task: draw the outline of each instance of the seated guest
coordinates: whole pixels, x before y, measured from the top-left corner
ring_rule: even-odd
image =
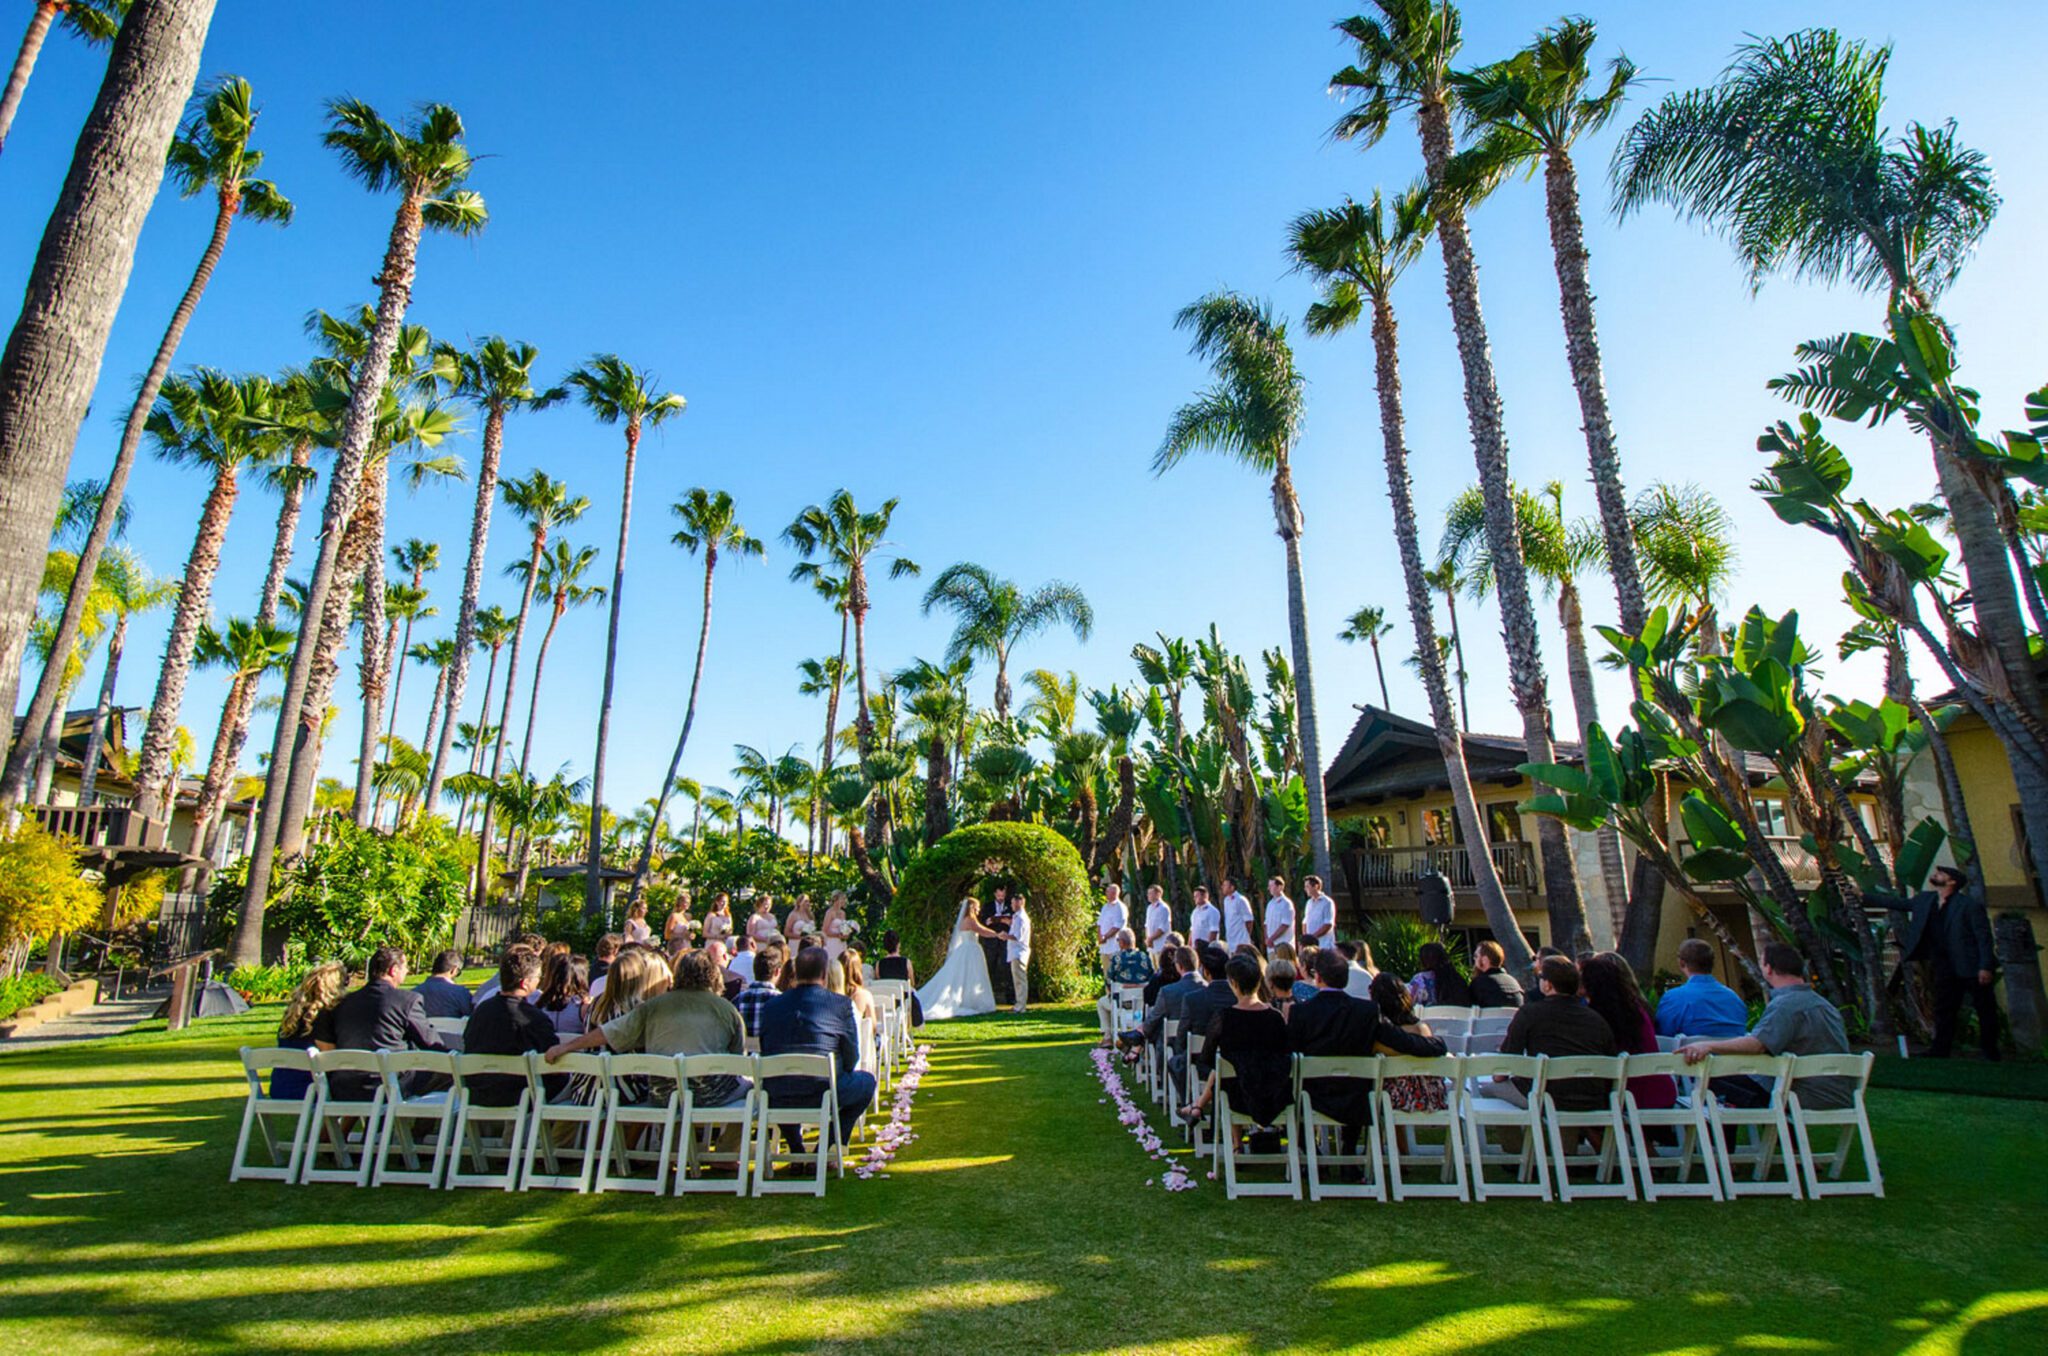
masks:
[[[1540,996],[1517,1011],[1502,1041],[1499,1053],[1512,1055],[1609,1056],[1619,1053],[1609,1024],[1580,997],[1580,974],[1571,960],[1560,954],[1543,957],[1538,968]],[[1606,1101],[1607,1086],[1596,1080],[1570,1079],[1546,1084],[1559,1110],[1582,1111],[1599,1109]],[[1489,1088],[1490,1095],[1527,1106],[1528,1079],[1496,1080]]]
[[[624,936],[617,933],[606,933],[595,942],[590,967],[590,999],[594,1002],[603,991],[610,968],[615,962],[625,942]]]
[[[420,996],[425,1013],[430,1018],[467,1018],[473,1010],[474,1001],[469,990],[458,982],[457,978],[462,968],[462,957],[458,951],[447,948],[436,955],[429,977],[416,986],[414,992]]]
[[[1481,942],[1475,947],[1472,960],[1474,973],[1469,988],[1472,1005],[1479,1008],[1520,1008],[1526,1000],[1526,995],[1518,980],[1505,969],[1505,952],[1498,942],[1489,939]]]
[[[738,1012],[719,995],[721,972],[707,949],[685,953],[676,963],[673,986],[587,1032],[557,1043],[545,1053],[551,1063],[572,1052],[607,1048],[616,1053],[645,1053],[663,1056],[744,1053],[745,1032]],[[722,1075],[691,1080],[690,1094],[700,1105],[725,1106],[743,1099],[749,1087],[745,1078]]]
[[[873,996],[866,987],[863,956],[857,948],[850,946],[840,954],[838,965],[841,971],[845,994],[858,1016],[872,1025],[877,1016]]]
[[[588,962],[584,957],[550,949],[542,958],[542,975],[539,987],[528,1000],[547,1016],[558,1033],[565,1036],[581,1035],[586,1028],[589,997]]]
[[[1235,994],[1226,977],[1230,957],[1219,947],[1212,944],[1198,952],[1198,963],[1203,986],[1185,995],[1181,1001],[1180,1048],[1169,1056],[1169,1067],[1178,1078],[1187,1068],[1187,1053],[1192,1036],[1208,1032],[1217,1013],[1235,1003]],[[1206,1052],[1194,1062],[1195,1074],[1205,1080],[1213,1067],[1213,1054]]]
[[[1409,989],[1390,973],[1380,972],[1371,983],[1370,1000],[1383,1019],[1376,1045],[1382,1054],[1413,1054],[1413,1047],[1389,1042],[1384,1038],[1390,1029],[1412,1042],[1425,1041],[1441,1045],[1429,1026],[1416,1012],[1409,996]],[[1399,1111],[1441,1111],[1448,1105],[1449,1084],[1445,1079],[1420,1075],[1401,1075],[1385,1079],[1383,1085],[1393,1106]]]
[[[1180,977],[1181,972],[1175,958],[1179,943],[1160,950],[1153,974],[1144,984],[1142,997],[1145,1009],[1149,1010],[1157,1000],[1159,991]]]
[[[664,956],[650,945],[623,946],[609,973],[602,993],[594,993],[589,1007],[588,1026],[595,1027],[616,1019],[648,1000],[668,991],[672,983],[672,972]]]
[[[307,973],[292,993],[279,1027],[276,1043],[279,1048],[306,1050],[314,1047],[313,1027],[320,1015],[333,1008],[343,995],[347,972],[339,962],[330,962],[316,967]],[[294,1069],[272,1069],[268,1096],[285,1099],[303,1097],[311,1081],[310,1073]]]
[[[838,1101],[841,1136],[875,1099],[876,1081],[874,1074],[859,1069],[855,1018],[851,1002],[824,987],[831,960],[823,946],[801,950],[793,962],[791,988],[765,1004],[756,1022],[763,1056],[794,1054],[829,1054],[835,1058],[834,1100]],[[821,1079],[801,1077],[776,1077],[763,1082],[772,1108],[815,1105],[826,1089]],[[793,1126],[784,1128],[784,1137],[793,1150],[801,1150],[800,1132]]]
[[[516,945],[500,960],[498,992],[478,1004],[463,1035],[465,1054],[517,1056],[548,1050],[557,1040],[557,1030],[547,1015],[530,1001],[536,990],[541,967],[539,954]],[[479,1106],[515,1106],[528,1083],[524,1076],[508,1075],[477,1075],[467,1080],[468,1096]],[[543,1092],[549,1101],[561,1099],[568,1081],[565,1075],[548,1075],[543,1078]]]
[[[1289,1047],[1303,1056],[1368,1057],[1380,1051],[1420,1057],[1438,1057],[1447,1053],[1442,1040],[1406,1031],[1384,1019],[1375,1001],[1353,997],[1347,991],[1352,965],[1339,950],[1321,949],[1316,953],[1312,970],[1311,997],[1297,1002],[1288,1015]],[[1372,1086],[1367,1080],[1316,1078],[1303,1083],[1313,1109],[1340,1122],[1340,1149],[1346,1155],[1356,1152],[1363,1129],[1371,1120]]]
[[[443,1051],[445,1046],[429,1025],[418,994],[402,987],[408,971],[404,952],[389,946],[379,947],[370,958],[363,987],[349,993],[315,1018],[311,1031],[317,1049],[391,1050],[416,1049]],[[366,1100],[374,1096],[378,1075],[344,1072],[335,1074],[328,1084],[335,1096],[349,1100]],[[420,1095],[446,1083],[439,1075],[407,1074],[404,1089],[406,1096]]]
[[[783,949],[771,944],[753,955],[753,978],[737,997],[734,1005],[742,1017],[746,1035],[757,1036],[759,1015],[764,1006],[779,994],[778,982],[785,964]]]
[[[1098,1018],[1104,1046],[1111,1044],[1117,990],[1121,988],[1141,988],[1152,978],[1155,971],[1150,954],[1137,946],[1135,933],[1128,926],[1118,930],[1112,940],[1114,951],[1104,956],[1106,982],[1104,994],[1098,999]]]
[[[1741,996],[1713,976],[1715,953],[1713,946],[1700,938],[1689,938],[1679,944],[1676,955],[1684,980],[1663,993],[1655,1015],[1658,1035],[1721,1038],[1740,1036],[1748,1031],[1748,1009]]]
[[[1336,945],[1337,952],[1345,958],[1349,967],[1345,989],[1354,998],[1366,999],[1371,997],[1371,984],[1378,973],[1369,945],[1362,941],[1339,941]]]
[[[720,976],[718,991],[728,1002],[732,1002],[744,986],[743,980],[729,971],[730,954],[725,940],[707,939],[703,950]],[[680,957],[676,963],[680,966]]]
[[[910,1018],[913,1028],[922,1026],[925,1020],[921,1002],[916,991],[913,963],[901,954],[901,938],[895,930],[886,930],[882,939],[886,954],[877,962],[876,975],[877,979],[903,982],[908,988],[910,1003]]]
[[[1765,946],[1762,961],[1763,976],[1770,989],[1763,1014],[1753,1029],[1741,1036],[1688,1044],[1679,1051],[1689,1063],[1697,1063],[1712,1054],[1820,1055],[1849,1053],[1844,1021],[1834,1005],[1807,986],[1805,960],[1797,949],[1781,942]],[[1838,1109],[1852,1105],[1855,1079],[1831,1076],[1798,1079],[1796,1087],[1803,1105],[1809,1108]],[[1731,1079],[1715,1079],[1713,1091],[1736,1105],[1755,1104],[1741,1101]]]
[[[1298,984],[1296,964],[1291,960],[1277,955],[1266,969],[1268,1000],[1284,1018],[1295,1001]]]
[[[751,936],[743,932],[733,939],[731,944],[732,952],[725,967],[730,974],[740,979],[742,988],[753,979],[755,944]]]
[[[1226,965],[1226,975],[1234,1000],[1211,1018],[1207,1036],[1215,1056],[1232,1064],[1233,1075],[1221,1082],[1234,1111],[1248,1115],[1260,1126],[1270,1126],[1283,1117],[1293,1097],[1290,1047],[1286,1021],[1276,1009],[1259,996],[1265,978],[1254,957],[1234,956]],[[1217,1092],[1217,1075],[1212,1068],[1200,1095],[1181,1112],[1183,1120],[1193,1121],[1206,1114]]]
[[[523,946],[539,955],[547,945],[545,939],[537,933],[527,932],[514,935],[504,946],[501,955],[516,946]],[[474,998],[477,1003],[482,1001],[498,991],[499,981],[498,975],[494,972],[475,991]]]
[[[1419,1008],[1434,1005],[1455,1006],[1471,1006],[1470,988],[1452,964],[1446,949],[1441,943],[1431,942],[1423,945],[1418,952],[1419,972],[1411,978],[1408,988],[1411,1002]]]
[[[1157,1043],[1163,1038],[1164,1023],[1169,1020],[1179,1022],[1183,1014],[1183,1003],[1187,995],[1203,988],[1204,984],[1194,950],[1182,944],[1163,953],[1161,964],[1162,973],[1170,966],[1174,976],[1161,986],[1153,1002],[1148,1004],[1142,1023],[1136,1031],[1124,1033],[1121,1042],[1126,1048]]]
[[[1607,1023],[1618,1054],[1659,1054],[1654,1023],[1631,966],[1624,957],[1611,951],[1592,955],[1579,967],[1581,990],[1589,1007]],[[1677,1104],[1677,1085],[1669,1074],[1629,1078],[1628,1088],[1642,1109],[1667,1109]]]

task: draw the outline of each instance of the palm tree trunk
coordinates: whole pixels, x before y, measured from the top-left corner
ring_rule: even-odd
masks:
[[[1013,693],[1011,685],[1007,677],[1007,646],[999,645],[996,650],[997,667],[994,688],[994,708],[998,721],[1008,720]]]
[[[1317,876],[1334,884],[1329,841],[1326,792],[1315,711],[1311,657],[1300,546],[1303,519],[1288,466],[1283,459],[1273,485],[1274,510],[1286,557],[1288,611],[1296,705],[1297,743],[1301,756],[1306,795],[1311,854]]]
[[[1582,750],[1589,738],[1588,732],[1598,721],[1597,699],[1584,633],[1582,603],[1575,582],[1568,576],[1559,581],[1559,613],[1566,640],[1567,673]],[[1619,833],[1612,823],[1605,823],[1595,831],[1595,842],[1609,918],[1606,939],[1595,939],[1603,948],[1613,946],[1625,931],[1627,907],[1627,881]]]
[[[850,628],[850,614],[842,605],[842,632],[837,665],[832,675],[828,696],[823,745],[821,749],[818,803],[821,826],[821,850],[829,856],[832,842],[830,815],[824,812],[829,803],[825,789],[832,766],[836,722],[846,663]]]
[[[1609,569],[1615,587],[1623,631],[1633,636],[1641,633],[1646,606],[1604,380],[1575,169],[1567,151],[1557,147],[1546,155],[1546,207],[1557,275],[1568,361],[1581,412],[1591,474]]]
[[[433,697],[428,710],[427,723],[419,749],[424,750],[433,746],[436,723],[442,713],[448,681],[448,670],[444,668],[438,672]]]
[[[1436,635],[1432,593],[1425,577],[1409,474],[1398,357],[1398,329],[1391,308],[1384,299],[1374,299],[1372,330],[1375,350],[1375,374],[1389,495],[1418,659],[1440,751],[1480,905],[1497,940],[1506,952],[1509,969],[1526,974],[1534,959],[1520,929],[1489,850],[1464,756],[1460,727],[1454,717]]]
[[[295,549],[295,536],[302,509],[307,478],[301,473],[286,479],[282,492],[282,499],[273,548],[256,616],[259,626],[274,625],[287,572]],[[302,473],[310,462],[310,444],[302,440],[293,445],[290,464],[294,470]]]
[[[1456,668],[1460,725],[1462,729],[1470,729],[1468,678],[1462,647],[1462,636],[1456,608],[1456,590],[1454,586],[1444,589],[1451,634],[1452,650]]]
[[[396,622],[390,623],[391,638],[387,645],[383,662],[383,670],[390,683],[390,696],[385,712],[385,747],[387,751],[392,748],[401,701],[404,666],[411,649],[412,617],[406,617],[402,632]],[[377,801],[381,803],[382,793],[380,789],[376,794]],[[433,727],[430,715],[428,731]]]
[[[50,803],[55,769],[60,751],[65,712],[62,701],[45,723],[39,739],[35,743],[37,754],[34,782],[30,798],[31,804],[46,805]]]
[[[384,725],[384,696],[389,677],[391,643],[386,637],[384,553],[389,466],[388,454],[370,467],[364,479],[362,520],[367,531],[367,553],[364,558],[360,618],[359,690],[363,704],[352,820],[357,828],[367,828],[374,822],[378,798],[373,781],[378,752],[380,728]]]
[[[97,567],[111,538],[148,418],[191,319],[223,252],[239,203],[239,192],[222,192],[209,241],[161,339],[128,413],[117,453],[79,559],[52,642],[52,654],[69,654],[84,621]],[[26,714],[31,723],[57,707],[62,664],[53,674],[47,665]],[[18,800],[17,780],[20,776],[11,757],[4,774],[0,774],[0,806]],[[0,138],[4,138],[7,113],[0,109]],[[27,71],[16,67],[22,81]]]
[[[238,725],[244,730],[254,701],[258,675],[237,672],[230,681],[194,814],[194,822],[189,851],[210,859],[209,843],[227,800],[235,769],[233,753],[237,746],[232,733]]]
[[[408,194],[397,211],[379,276],[380,296],[369,349],[359,369],[331,474],[318,555],[308,583],[306,618],[323,615],[335,583],[335,564],[344,530],[353,513],[389,367],[411,294],[422,222],[420,202]],[[249,870],[242,915],[230,951],[234,964],[260,961],[263,919],[278,843],[287,825],[300,835],[318,771],[315,747],[319,740],[322,711],[308,725],[302,707],[311,680],[316,644],[308,626],[302,625],[287,678]]]
[[[685,714],[671,760],[655,800],[652,816],[631,883],[627,905],[628,910],[638,903],[650,868],[653,849],[667,801],[679,772],[696,711],[708,645],[713,599],[713,573],[717,557],[717,546],[707,539],[699,641]]]
[[[519,666],[520,653],[547,540],[546,528],[538,527],[534,531],[521,599],[507,661],[508,676],[499,709],[499,722],[493,740],[489,780],[495,786],[503,774],[504,755],[508,737],[510,712]],[[479,824],[479,862],[474,898],[475,906],[482,907],[488,899],[490,850],[495,801],[487,795],[483,801]],[[483,718],[488,722],[491,693],[486,689]],[[528,745],[530,750],[531,718],[529,714]]]
[[[620,525],[613,590],[610,598],[604,676],[602,686],[596,745],[590,788],[590,809],[586,856],[585,916],[596,917],[603,908],[605,896],[600,872],[602,865],[602,810],[603,782],[615,678],[618,632],[629,535],[633,485],[640,426],[637,419],[627,425],[624,479],[622,491]]]
[[[499,649],[495,646],[490,653],[475,741],[466,760],[466,771],[475,774],[481,771],[484,748],[483,737],[489,725],[491,699],[495,690],[495,672],[499,657]],[[456,833],[459,838],[467,833],[472,800],[465,793],[461,799],[456,820]],[[459,704],[450,706],[449,716],[459,716]],[[449,727],[448,719],[444,717],[443,733],[445,742]]]
[[[566,608],[564,602],[558,598],[536,655],[536,661],[529,701],[529,711],[523,741],[518,774],[523,782],[528,776],[536,724],[539,690],[549,647],[557,626]],[[508,679],[508,698],[510,691],[510,680]]]
[[[1385,676],[1379,639],[1375,636],[1369,639],[1375,665],[1376,674],[1382,697],[1382,709],[1390,709],[1390,700]]]
[[[332,591],[316,626],[316,649],[311,679],[298,718],[315,731],[309,751],[316,772],[323,756],[329,708],[340,674],[342,654],[346,647],[355,612],[352,586]],[[359,580],[372,544],[367,507],[360,504],[345,531],[337,563],[338,578],[348,581]],[[276,846],[279,858],[288,862],[302,851],[306,842],[306,820],[302,815],[297,821],[287,820],[280,830]],[[315,625],[302,618],[302,626]]]
[[[1463,370],[1465,402],[1470,426],[1513,694],[1522,718],[1525,755],[1533,764],[1554,762],[1548,699],[1535,617],[1520,546],[1501,405],[1479,295],[1476,268],[1462,211],[1449,203],[1440,210],[1437,234],[1445,270],[1445,283]],[[1539,851],[1552,943],[1571,954],[1591,945],[1574,865],[1562,823],[1544,816],[1538,822]],[[1425,100],[1418,109],[1426,169],[1432,187],[1442,187],[1452,147],[1448,108],[1439,100]]]
[[[50,28],[60,8],[58,0],[37,0],[36,7],[22,41],[4,91],[0,96],[0,149],[4,144],[21,102],[28,82]]]
[[[476,624],[489,530],[498,484],[502,452],[504,409],[494,405],[486,415],[477,475],[477,493],[472,518],[469,549],[455,635],[455,661],[446,674],[446,697],[440,737],[434,749],[429,778],[424,794],[425,812],[431,814],[440,800],[445,770],[451,753],[456,724],[464,700],[471,653],[475,646]],[[486,683],[486,711],[490,682]]]
[[[237,470],[232,464],[218,469],[203,509],[184,575],[135,772],[137,811],[144,817],[168,821],[172,807],[159,796],[169,774],[183,696],[200,628],[208,616],[212,581],[219,568],[221,550],[237,495]]]
[[[78,801],[80,806],[89,806],[92,802],[98,770],[112,709],[118,672],[124,649],[128,617],[125,611],[119,615],[109,641],[102,681],[81,767]]]

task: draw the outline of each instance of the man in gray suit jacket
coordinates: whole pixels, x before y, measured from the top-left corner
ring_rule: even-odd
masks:
[[[1995,995],[1996,958],[1992,931],[1984,903],[1966,890],[1962,872],[1950,867],[1936,867],[1930,876],[1931,890],[1916,897],[1907,906],[1907,921],[1902,940],[1902,953],[1907,959],[1927,961],[1932,975],[1935,1013],[1935,1036],[1929,1055],[1944,1058],[1952,1052],[1961,1004],[1968,996],[1978,1016],[1980,1046],[1987,1060],[1999,1059],[1999,1012]]]

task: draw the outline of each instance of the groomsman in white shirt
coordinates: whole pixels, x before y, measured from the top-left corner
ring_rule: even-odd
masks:
[[[1320,877],[1310,874],[1304,880],[1307,898],[1303,906],[1301,944],[1327,948],[1334,940],[1335,906],[1333,900],[1323,892],[1323,884]]]
[[[1269,955],[1273,948],[1283,943],[1291,945],[1295,942],[1296,918],[1295,906],[1286,893],[1284,879],[1276,875],[1268,880],[1269,895],[1264,918],[1264,949]]]
[[[1147,888],[1147,904],[1145,922],[1145,946],[1152,956],[1156,969],[1166,942],[1166,937],[1172,930],[1172,908],[1164,901],[1162,888],[1156,884]]]
[[[1235,881],[1227,877],[1222,882],[1224,888],[1223,911],[1226,950],[1234,955],[1240,946],[1253,945],[1254,914],[1248,900],[1238,892]]]
[[[1031,952],[1031,922],[1026,908],[1027,898],[1021,890],[1015,899],[1006,934],[1006,955],[1014,998],[1013,1012],[1026,1013],[1029,995],[1028,969]]]
[[[1106,969],[1110,961],[1119,952],[1118,933],[1128,925],[1128,909],[1122,900],[1120,885],[1111,884],[1106,887],[1106,902],[1099,912],[1097,924],[1100,963]]]
[[[1190,946],[1198,948],[1204,944],[1214,944],[1221,931],[1221,912],[1210,900],[1206,887],[1196,885],[1192,890],[1193,906],[1188,937]]]

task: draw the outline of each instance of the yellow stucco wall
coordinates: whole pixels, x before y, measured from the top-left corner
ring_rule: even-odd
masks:
[[[1972,716],[1957,720],[1947,733],[1985,877],[1989,905],[1992,909],[2037,907],[2037,902],[2021,853],[2013,813],[2019,797],[2004,750],[1990,730]]]

